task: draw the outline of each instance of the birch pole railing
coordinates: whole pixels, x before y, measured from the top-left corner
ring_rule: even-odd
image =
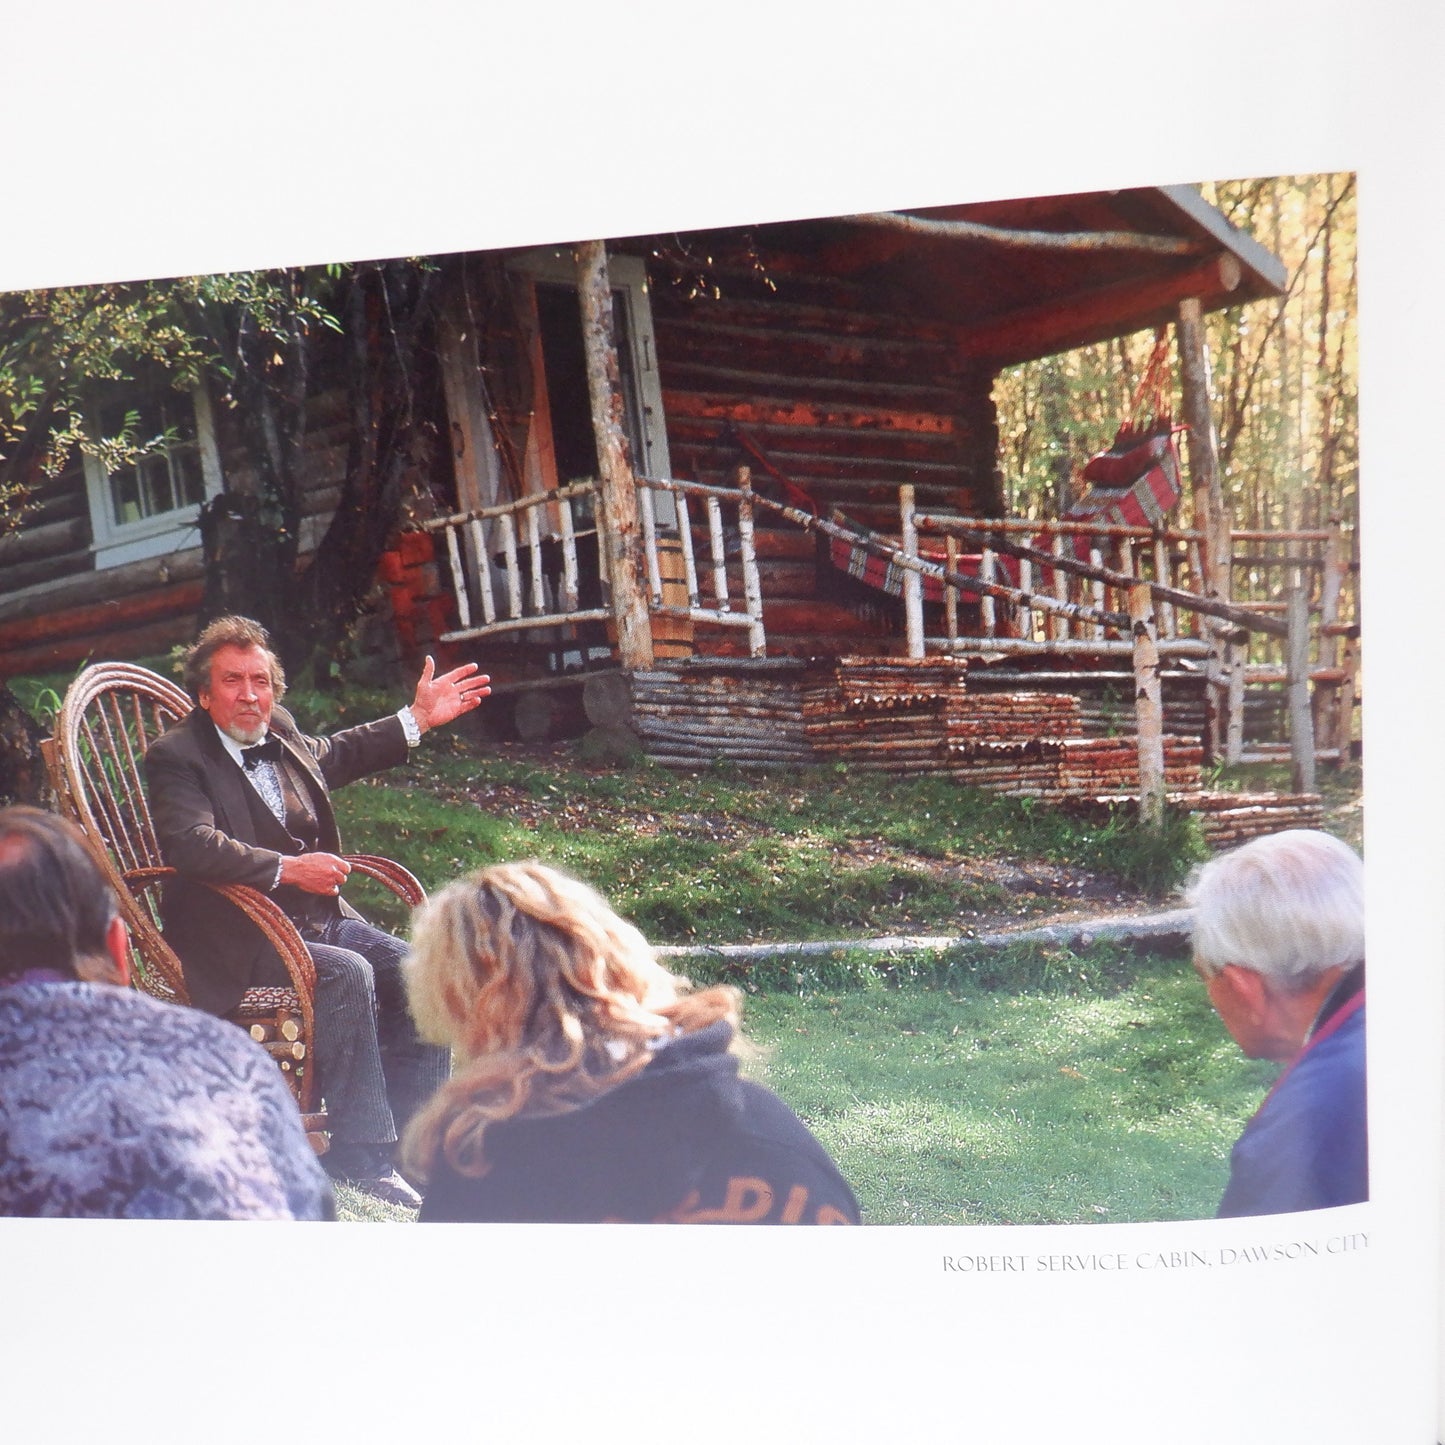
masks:
[[[1074,527],[1087,532],[1104,531],[1115,536],[1122,568],[1102,567],[1100,547],[1091,544],[1088,564],[1064,553],[1057,531],[1051,552],[999,534],[1040,529],[1037,523],[983,521],[915,513],[909,488],[900,488],[901,534],[916,539],[920,532],[941,532],[956,549],[958,537],[971,537],[982,546],[980,572],[995,552],[1015,558],[1022,570],[1036,565],[1054,568],[1056,595],[1061,574],[1085,580],[1096,603],[1105,587],[1130,598],[1135,587],[1144,586],[1152,603],[1151,628],[1157,624],[1159,652],[1200,650],[1211,660],[1211,682],[1226,689],[1228,729],[1224,750],[1228,762],[1250,760],[1243,747],[1243,706],[1245,681],[1281,683],[1287,688],[1288,745],[1296,791],[1313,791],[1315,762],[1321,757],[1341,761],[1347,752],[1354,683],[1351,650],[1344,668],[1329,665],[1324,646],[1331,635],[1344,635],[1352,645],[1358,629],[1337,622],[1340,594],[1348,570],[1340,527],[1283,533],[1245,532],[1233,534],[1233,542],[1325,543],[1324,556],[1231,556],[1234,565],[1293,568],[1287,598],[1246,605],[1191,593],[1159,580],[1145,581],[1135,571],[1134,541],[1151,537],[1150,553],[1156,579],[1168,577],[1169,534],[1162,529]],[[956,631],[957,604],[944,610],[950,633],[945,650],[975,646],[998,652],[1039,650],[1037,639],[1023,638],[961,639]],[[1320,612],[1321,663],[1311,667],[1310,605],[1303,575],[1308,566],[1323,568]],[[1256,635],[1283,643],[1285,657],[1280,665],[1250,665],[1247,660],[1250,639]],[[1075,647],[1080,651],[1135,650],[1139,634],[1136,617],[1133,643],[1096,637]],[[1213,623],[1207,628],[1191,622],[1198,636],[1193,649],[1179,646],[1176,614]],[[1317,748],[1313,711],[1323,711],[1334,728],[1324,749]],[[1309,684],[1334,689],[1335,706],[1312,710]],[[1046,650],[1065,650],[1069,642],[1051,638]],[[988,609],[980,605],[980,616],[988,623]],[[1220,646],[1227,650],[1222,663],[1216,653]],[[912,604],[918,608],[921,631],[921,599]],[[1184,532],[1174,536],[1197,542]]]
[[[693,622],[747,630],[749,655],[759,659],[766,655],[762,594],[754,537],[754,498],[748,467],[739,468],[736,490],[677,480],[639,478],[639,503],[648,568],[649,608],[656,615],[682,617]],[[675,500],[688,606],[672,606],[665,602],[659,559],[659,534],[653,502],[653,492],[669,492]],[[738,562],[743,594],[739,611],[730,590],[727,561],[727,530],[723,506],[735,507]],[[707,557],[700,571],[694,538],[693,503],[699,504],[704,514]],[[710,584],[710,592],[702,586],[705,578]]]
[[[459,625],[440,638],[451,643],[502,633],[595,621],[616,622],[606,596],[593,605],[581,605],[583,571],[608,584],[605,525],[596,501],[598,486],[589,480],[512,501],[424,522],[424,529],[442,539]],[[648,613],[746,631],[750,656],[761,657],[767,652],[761,589],[754,538],[754,500],[745,469],[735,490],[673,480],[637,478]],[[652,494],[661,491],[674,495],[678,512],[677,544],[682,557],[688,606],[668,602],[660,558],[662,538]],[[735,537],[741,596],[735,596],[729,581],[729,537]],[[701,560],[694,534],[693,508],[701,512],[705,539]],[[596,517],[579,528],[577,510],[583,506]]]
[[[442,538],[459,625],[439,639],[450,643],[501,633],[612,619],[612,609],[606,605],[581,606],[581,555],[595,566],[597,579],[606,584],[606,555],[600,523],[579,528],[573,505],[587,499],[589,512],[595,504],[596,483],[582,482],[508,502],[429,520],[422,528]],[[555,517],[545,541],[556,541],[561,570],[545,555],[542,519],[549,509]]]

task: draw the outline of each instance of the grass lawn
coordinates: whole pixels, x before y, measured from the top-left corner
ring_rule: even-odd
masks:
[[[1229,1147],[1274,1074],[1237,1053],[1184,960],[1036,948],[982,961],[925,957],[777,960],[762,966],[707,965],[748,991],[747,1031],[759,1048],[747,1066],[801,1113],[840,1163],[872,1223],[1011,1223],[1170,1220],[1211,1216],[1224,1184]],[[935,779],[894,779],[830,768],[758,776],[724,766],[680,774],[649,766],[598,767],[569,749],[483,743],[463,726],[428,738],[404,767],[337,792],[336,805],[347,848],[398,858],[430,889],[485,863],[535,856],[589,879],[656,944],[843,939],[898,933],[988,932],[1036,917],[1158,908],[1203,851],[1193,821],[1177,818],[1162,842],[1145,838],[1121,815],[1104,824]],[[287,698],[303,727],[323,733],[391,711],[394,697],[296,693]],[[1320,773],[1329,829],[1360,847],[1360,774],[1358,767]],[[408,919],[387,893],[360,882],[347,895],[379,922],[403,930]],[[339,1205],[344,1219],[406,1219],[411,1216],[342,1189]],[[1215,786],[1281,788],[1288,770],[1274,767],[1217,776]]]
[[[978,1224],[1166,1221],[1212,1216],[1226,1181],[1228,1150],[1277,1071],[1244,1059],[1220,1026],[1187,963],[1177,958],[1140,960],[1128,984],[1102,992],[1029,989],[1019,992],[915,985],[822,993],[807,997],[769,991],[747,999],[747,1033],[762,1049],[748,1072],[768,1083],[807,1120],[854,1186],[869,1224]]]
[[[1267,1089],[1276,1069],[1243,1059],[1215,1017],[1192,970],[1181,958],[1141,958],[1101,949],[1081,957],[1057,948],[988,964],[986,973],[931,958],[911,961],[923,982],[868,981],[861,962],[850,968],[847,986],[816,988],[808,973],[794,992],[762,988],[746,997],[745,1030],[752,1047],[744,1071],[775,1089],[810,1125],[851,1181],[870,1224],[978,1224],[1166,1221],[1210,1217],[1225,1185],[1229,1147]],[[412,1216],[344,1189],[338,1196],[342,1218],[405,1220]]]

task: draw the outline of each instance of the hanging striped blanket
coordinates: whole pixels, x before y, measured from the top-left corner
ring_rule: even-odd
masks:
[[[1174,434],[1184,428],[1171,426],[1167,418],[1145,435],[1122,428],[1111,449],[1092,457],[1082,470],[1081,477],[1094,485],[1065,513],[1067,520],[1150,528],[1161,526],[1182,495],[1182,470]],[[1095,544],[1086,533],[1072,537],[1072,550],[1078,559],[1088,561],[1090,547]],[[1048,542],[1041,538],[1033,545],[1046,548]]]
[[[899,597],[903,596],[904,582],[908,569],[885,557],[869,552],[862,543],[853,543],[841,538],[829,536],[829,557],[835,568],[871,588]],[[924,574],[921,579],[924,601],[940,603],[944,600],[945,585],[942,579]],[[956,558],[958,571],[976,575],[980,559],[977,555]],[[920,560],[947,566],[946,554],[920,551]]]

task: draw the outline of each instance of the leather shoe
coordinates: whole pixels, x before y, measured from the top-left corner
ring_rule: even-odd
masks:
[[[395,1170],[392,1159],[394,1145],[366,1144],[349,1141],[341,1141],[334,1144],[321,1158],[322,1167],[334,1181],[344,1184],[381,1201],[414,1210],[420,1207],[421,1195]]]
[[[385,1203],[415,1210],[420,1208],[422,1201],[420,1194],[393,1169],[384,1174],[374,1176],[346,1178],[343,1182],[355,1189]]]

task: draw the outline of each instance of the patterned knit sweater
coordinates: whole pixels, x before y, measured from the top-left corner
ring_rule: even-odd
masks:
[[[196,1010],[160,1002],[127,988],[33,975],[0,988],[0,1214],[18,1216],[198,1219],[333,1219],[332,1189],[306,1139],[296,1106],[273,1062],[242,1030]]]

